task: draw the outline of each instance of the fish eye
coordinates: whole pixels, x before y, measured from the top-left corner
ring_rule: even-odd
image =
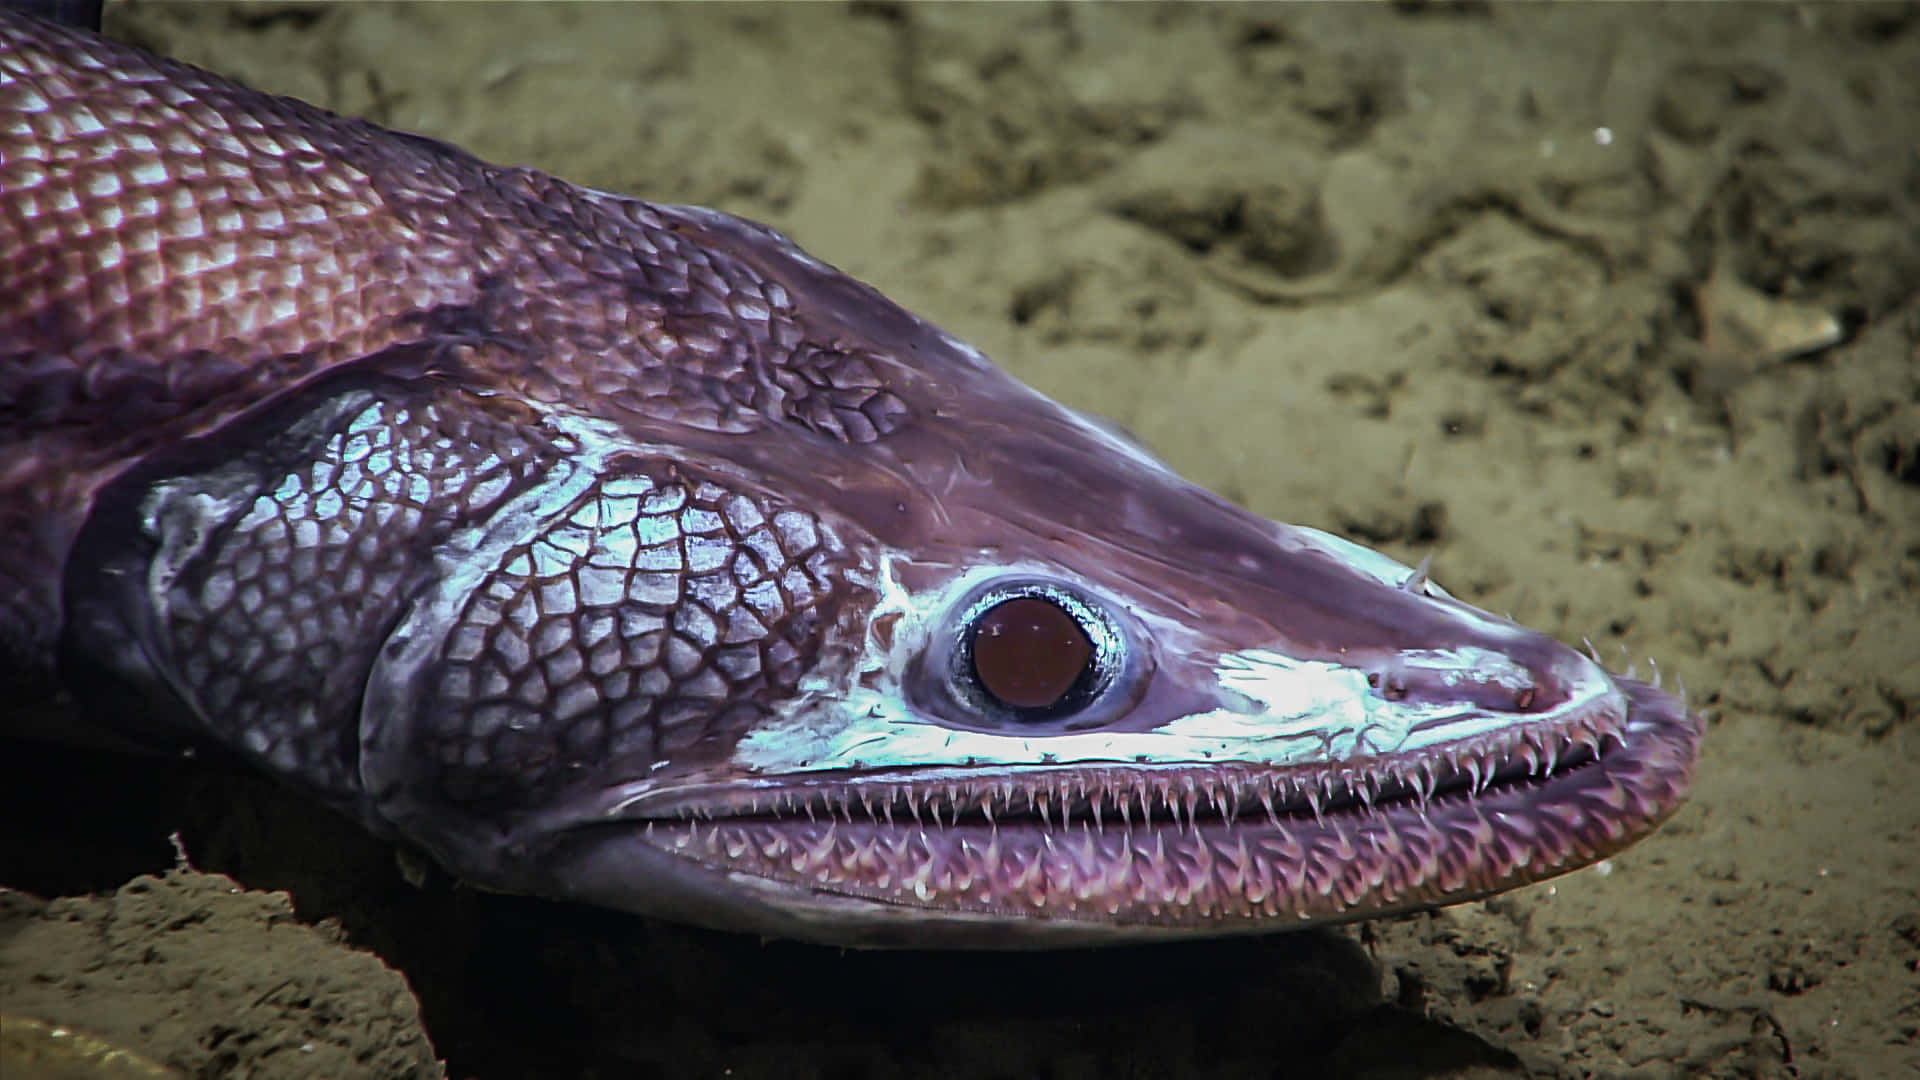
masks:
[[[1056,707],[1090,672],[1094,648],[1077,620],[1048,598],[1024,596],[1005,600],[984,612],[972,626],[972,666],[975,683],[1000,704],[1012,709],[1042,709]]]
[[[990,719],[1030,723],[1066,719],[1082,712],[1099,699],[1121,668],[1122,637],[1117,626],[1101,607],[1075,591],[1051,583],[1031,582],[996,587],[981,594],[965,607],[951,666],[951,680],[958,695]]]

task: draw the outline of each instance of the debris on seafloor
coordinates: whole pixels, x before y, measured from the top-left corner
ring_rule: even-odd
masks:
[[[185,1073],[160,1064],[140,1054],[84,1032],[32,1017],[0,1014],[0,1074],[11,1080],[184,1080]]]
[[[1737,391],[1763,370],[1787,360],[1831,347],[1845,339],[1845,327],[1832,313],[1813,304],[1768,294],[1742,281],[1723,257],[1694,291],[1695,310],[1699,321],[1700,345],[1693,372],[1692,389],[1697,399],[1715,413],[1737,440],[1740,427],[1736,402]]]
[[[1749,371],[1837,344],[1844,336],[1844,329],[1836,316],[1817,306],[1767,294],[1742,282],[1722,264],[1696,290],[1696,303],[1702,325],[1702,339],[1710,354],[1721,363],[1733,362]]]

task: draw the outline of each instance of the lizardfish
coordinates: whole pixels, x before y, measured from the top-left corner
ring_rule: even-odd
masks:
[[[721,212],[594,191],[276,96],[52,22],[0,13],[0,681],[15,702],[43,692],[155,748],[223,747],[479,885],[768,935],[861,945],[1036,946],[1272,930],[1458,902],[1583,867],[1644,837],[1683,800],[1703,728],[1678,698],[1450,596],[1418,570],[1324,532],[1264,520],[1184,481],[1127,437],[1027,389],[973,349],[762,226]]]

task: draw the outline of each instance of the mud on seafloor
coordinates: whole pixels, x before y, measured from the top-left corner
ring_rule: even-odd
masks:
[[[1654,657],[1712,720],[1694,799],[1661,833],[1605,865],[1479,904],[1348,928],[1188,946],[1034,955],[857,954],[747,940],[404,879],[391,854],[350,826],[245,776],[8,743],[0,755],[0,882],[55,900],[10,896],[0,911],[0,1009],[93,1033],[195,1077],[433,1076],[437,1056],[454,1077],[799,1076],[1920,1077],[1920,151],[1920,8],[1910,5],[931,6],[127,4],[110,11],[111,32],[251,82],[592,185],[759,217],[967,339],[1059,399],[1121,420],[1189,476],[1268,516],[1334,529],[1412,562],[1428,552],[1451,591],[1611,656]],[[203,875],[170,871],[174,829]]]

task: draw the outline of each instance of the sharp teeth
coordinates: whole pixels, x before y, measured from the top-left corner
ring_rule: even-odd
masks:
[[[1422,559],[1420,564],[1403,579],[1400,585],[1401,590],[1423,596],[1427,595],[1427,586],[1429,579],[1429,573],[1433,555],[1431,551]]]
[[[1262,789],[1259,794],[1260,801],[1265,810],[1271,824],[1278,830],[1280,824],[1273,798],[1273,793],[1267,789]]]

